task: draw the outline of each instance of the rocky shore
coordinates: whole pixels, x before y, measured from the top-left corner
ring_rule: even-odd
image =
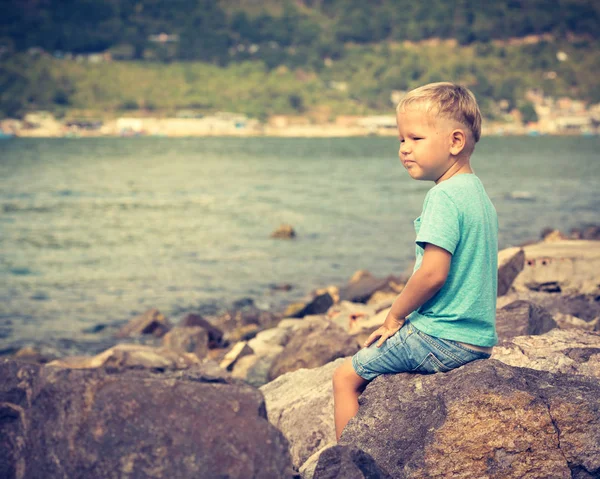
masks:
[[[284,313],[261,310],[250,300],[240,301],[230,310],[212,318],[190,313],[175,324],[157,310],[150,310],[114,331],[116,345],[95,356],[51,358],[29,347],[0,360],[0,478],[110,477],[129,478],[413,478],[424,477],[489,478],[600,478],[600,229],[595,226],[573,239],[547,231],[544,240],[499,252],[497,328],[500,340],[490,360],[474,362],[448,373],[429,375],[402,374],[381,376],[368,385],[360,400],[360,411],[343,432],[339,445],[335,443],[331,376],[336,366],[359,349],[362,340],[383,322],[391,304],[407,280],[403,277],[376,278],[366,271],[359,271],[343,286],[328,286],[314,291],[301,303],[290,305]]]

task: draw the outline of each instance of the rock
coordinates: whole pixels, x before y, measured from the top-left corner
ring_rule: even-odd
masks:
[[[336,441],[333,414],[333,394],[332,379],[334,370],[345,360],[341,358],[318,368],[312,369],[301,369],[281,376],[260,388],[265,398],[268,417],[272,424],[281,430],[290,443],[290,452],[294,466],[298,468],[313,454],[328,444]]]
[[[260,332],[252,339],[247,343],[258,356],[274,356],[278,354],[283,350],[283,346],[288,342],[292,334],[291,330],[279,327],[265,330]]]
[[[189,313],[178,324],[179,327],[201,327],[207,331],[208,335],[208,347],[211,348],[223,347],[223,332],[200,315]]]
[[[131,320],[116,333],[117,338],[131,337],[143,334],[151,334],[156,337],[161,337],[169,331],[172,326],[166,317],[156,309],[151,309]]]
[[[525,257],[525,265],[523,269],[513,282],[514,291],[524,291],[528,289],[527,284],[537,284],[556,283],[562,292],[569,293],[597,293],[600,285],[600,242],[584,240],[564,240],[553,242],[543,242],[530,245],[524,247]]]
[[[562,330],[554,329],[544,335],[515,337],[505,341],[494,347],[492,358],[501,361],[506,364],[517,367],[523,367],[555,373],[576,374],[600,378],[600,333],[577,330]]]
[[[380,376],[370,383],[359,399],[360,407],[358,413],[346,426],[339,444],[359,448],[371,456],[380,468],[395,478],[452,477],[476,478],[485,477],[512,479],[598,477],[600,469],[600,382],[594,378],[557,374],[508,366],[496,360],[474,361],[449,373],[428,375],[401,374]]]
[[[232,376],[242,379],[254,387],[261,387],[269,382],[269,371],[275,358],[271,356],[260,356],[253,354],[240,358],[233,367]]]
[[[207,331],[201,327],[175,327],[168,332],[163,338],[163,346],[177,351],[195,354],[199,359],[206,357],[208,350],[208,346],[209,336]]]
[[[526,301],[518,300],[497,310],[496,315],[496,329],[499,340],[511,338],[516,336],[533,335],[537,335],[545,333],[558,326],[550,313],[542,307],[534,303]]]
[[[562,291],[559,282],[555,281],[551,281],[549,282],[541,283],[533,282],[529,282],[524,285],[528,288],[533,291],[538,291],[552,293],[559,293]]]
[[[564,235],[559,230],[553,229],[555,230],[544,230],[542,233],[542,238],[544,242],[555,242],[565,240],[569,238]]]
[[[383,279],[379,279],[375,277],[367,271],[362,270],[355,273],[347,285],[340,289],[340,301],[349,301],[359,303],[366,303],[376,291],[381,291],[398,293],[403,290],[404,285],[402,279],[394,276],[389,276]]]
[[[291,318],[298,317],[297,314],[298,313],[306,306],[306,304],[302,302],[296,302],[288,305],[285,310],[283,314],[283,316],[287,318]]]
[[[600,316],[594,320],[587,322],[575,316],[567,314],[560,313],[556,313],[553,317],[557,324],[559,329],[581,329],[591,331],[600,331]]]
[[[269,379],[272,380],[284,373],[294,371],[301,368],[314,368],[325,364],[338,358],[352,355],[360,349],[357,341],[340,327],[329,320],[324,319],[315,321],[306,321],[306,324],[296,330],[293,336],[286,345],[283,350],[276,358],[269,372]]]
[[[394,291],[395,292],[376,291],[369,299],[366,304],[369,305],[373,305],[377,308],[381,309],[386,308],[391,306],[398,295],[404,288],[404,286],[400,286],[398,292]]]
[[[571,238],[575,239],[592,240],[600,240],[600,225],[590,225],[582,229],[576,228],[571,230],[570,234]]]
[[[318,462],[321,455],[325,450],[333,447],[337,447],[337,440],[328,444],[320,449],[308,458],[301,466],[299,470],[302,479],[313,479],[315,470]]]
[[[525,261],[525,254],[524,249],[517,247],[501,250],[498,255],[498,290],[497,295],[500,296],[505,295],[509,290],[514,280],[523,269]]]
[[[532,302],[546,309],[553,315],[560,313],[572,315],[582,319],[587,322],[592,321],[600,316],[600,298],[594,295],[578,294],[550,294],[545,292],[523,291],[508,294],[497,299],[497,308],[501,308],[512,302],[519,300],[524,300]]]
[[[259,391],[237,380],[225,379],[204,373],[201,366],[185,371],[156,374],[146,371],[127,371],[117,374],[109,374],[103,370],[73,370],[34,365],[4,359],[0,361],[0,459],[0,478],[74,478],[103,479],[108,477],[207,478],[288,478],[297,477],[291,468],[287,442],[282,434],[267,421],[264,400]]]
[[[288,224],[282,224],[271,235],[272,238],[289,239],[295,238],[296,234],[292,226]]]
[[[370,455],[358,448],[349,446],[341,446],[337,445],[326,450],[320,455],[314,474],[314,479],[393,479],[390,475],[379,467]]]
[[[329,286],[323,288],[319,288],[314,291],[313,296],[313,297],[320,296],[326,293],[330,295],[333,300],[334,304],[335,304],[339,303],[340,299],[339,292],[339,287],[333,285],[329,285]]]
[[[332,306],[327,312],[327,317],[346,331],[350,331],[354,323],[359,320],[363,320],[369,318],[375,314],[375,307],[363,304],[364,303],[354,303],[347,301],[341,301],[340,303]]]
[[[227,311],[216,318],[211,322],[217,327],[224,331],[231,333],[232,332],[239,331],[246,327],[253,327],[257,331],[261,329],[274,328],[281,318],[280,315],[268,311],[262,310],[255,306],[251,299],[246,301],[242,301],[234,303],[233,308]],[[232,340],[230,336],[228,340]]]
[[[278,323],[277,327],[279,328],[288,330],[290,333],[294,331],[300,327],[304,324],[304,320],[297,318],[284,318]]]
[[[111,371],[120,371],[128,369],[140,369],[169,370],[186,369],[200,362],[196,355],[165,348],[158,348],[149,346],[133,344],[119,344],[93,357],[85,356],[74,356],[62,358],[49,362],[48,366],[73,369],[82,369],[105,368]]]
[[[287,310],[285,316],[291,317],[295,317],[300,318],[309,315],[315,315],[319,314],[326,313],[330,307],[335,303],[332,297],[329,293],[325,293],[315,297],[314,299],[296,312],[292,314],[286,314],[289,312]]]
[[[42,351],[32,346],[24,346],[14,353],[14,358],[24,361],[41,364],[47,363],[57,358],[55,355],[45,353]]]
[[[240,341],[234,345],[232,349],[226,354],[220,365],[221,368],[231,371],[233,367],[237,360],[244,356],[248,355],[253,354],[252,350],[245,341]]]
[[[348,332],[356,338],[360,345],[367,339],[370,334],[381,326],[382,326],[391,308],[387,308],[370,317],[360,317],[353,321]]]

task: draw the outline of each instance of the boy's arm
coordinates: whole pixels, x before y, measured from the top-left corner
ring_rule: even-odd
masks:
[[[449,272],[452,254],[446,250],[430,243],[426,243],[421,266],[410,278],[402,292],[395,300],[382,326],[370,335],[364,344],[366,348],[380,336],[377,347],[381,346],[386,340],[400,329],[405,321],[405,317],[418,308],[432,297],[441,289],[445,282]]]

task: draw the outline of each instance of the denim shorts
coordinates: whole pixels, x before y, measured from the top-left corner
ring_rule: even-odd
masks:
[[[352,365],[357,374],[369,382],[379,375],[406,372],[426,374],[441,372],[447,372],[475,360],[490,358],[489,353],[468,348],[452,340],[438,338],[429,335],[419,330],[407,320],[400,330],[386,340],[381,347],[377,348],[378,339],[369,346],[358,351],[352,358]]]

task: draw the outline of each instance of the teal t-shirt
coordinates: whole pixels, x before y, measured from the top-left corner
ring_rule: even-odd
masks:
[[[434,186],[426,195],[421,216],[414,221],[416,236],[416,258],[415,271],[421,266],[425,243],[431,243],[452,253],[451,265],[446,282],[436,294],[419,308],[407,316],[416,328],[430,335],[481,346],[494,346],[498,341],[495,325],[496,310],[498,254],[498,219],[496,211],[480,179],[474,174],[458,174]]]

